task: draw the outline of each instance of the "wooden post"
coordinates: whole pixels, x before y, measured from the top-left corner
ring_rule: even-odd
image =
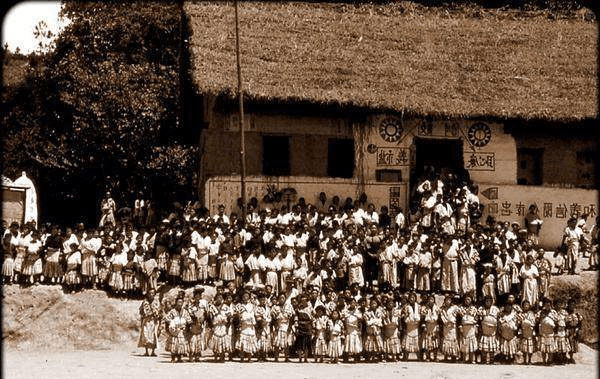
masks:
[[[239,108],[240,147],[240,157],[241,173],[240,172],[241,185],[242,219],[245,223],[246,215],[246,200],[245,177],[246,172],[245,155],[245,142],[244,119],[244,113],[243,96],[242,85],[241,62],[239,29],[238,6],[238,0],[235,0],[235,20],[236,42],[236,56],[237,68],[238,86]]]

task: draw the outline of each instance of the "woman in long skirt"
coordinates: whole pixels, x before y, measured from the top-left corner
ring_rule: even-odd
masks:
[[[521,300],[523,301],[527,300],[532,306],[538,304],[539,295],[538,282],[538,276],[539,276],[537,267],[533,264],[535,260],[532,255],[528,255],[525,259],[525,263],[521,267],[519,275],[522,281],[522,289]]]
[[[138,347],[142,347],[145,348],[145,355],[148,356],[148,350],[151,349],[151,356],[156,356],[155,351],[157,347],[157,331],[159,318],[161,314],[159,299],[155,296],[156,292],[152,289],[147,292],[147,298],[142,303],[139,310],[141,320],[140,335],[138,342]]]
[[[556,302],[556,311],[557,315],[555,335],[556,353],[558,353],[559,363],[564,364],[567,359],[567,355],[571,349],[569,341],[567,334],[567,323],[568,313],[565,308],[566,304],[565,300],[559,298]]]

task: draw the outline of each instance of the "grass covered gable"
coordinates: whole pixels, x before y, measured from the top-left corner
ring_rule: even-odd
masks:
[[[541,119],[562,121],[595,118],[598,112],[597,101],[597,22],[580,19],[548,19],[547,15],[529,15],[508,11],[488,12],[478,16],[427,9],[409,10],[400,3],[385,5],[360,5],[314,3],[240,2],[240,27],[244,89],[249,98],[264,101],[306,101],[323,104],[364,107],[423,115],[458,117],[490,116],[504,118]],[[192,77],[198,93],[235,95],[237,86],[234,11],[233,2],[187,2],[184,8],[190,19],[192,34],[189,44],[192,58]]]

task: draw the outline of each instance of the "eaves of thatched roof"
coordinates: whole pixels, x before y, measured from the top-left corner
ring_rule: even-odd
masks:
[[[295,101],[389,110],[424,115],[458,117],[490,117],[563,121],[595,118],[598,113],[597,22],[580,19],[564,19],[552,20],[542,16],[505,15],[500,12],[479,17],[439,12],[408,12],[399,4],[361,6],[319,3],[240,2],[242,67],[245,95],[257,101],[287,102]],[[198,93],[235,96],[237,85],[235,54],[234,6],[232,2],[187,2],[184,6],[190,21],[192,34],[189,42],[193,82]]]

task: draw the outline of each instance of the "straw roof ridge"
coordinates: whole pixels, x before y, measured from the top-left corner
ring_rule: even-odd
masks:
[[[523,17],[513,14],[476,17],[444,12],[408,12],[402,2],[385,5],[357,5],[322,3],[298,3],[244,2],[239,5],[244,95],[253,100],[279,102],[298,101],[438,116],[485,117],[560,120],[577,120],[595,118],[598,113],[597,23],[579,19],[550,20],[542,16]],[[184,4],[193,30],[190,42],[192,79],[198,93],[235,97],[237,90],[235,51],[234,11],[231,3],[192,2]]]

